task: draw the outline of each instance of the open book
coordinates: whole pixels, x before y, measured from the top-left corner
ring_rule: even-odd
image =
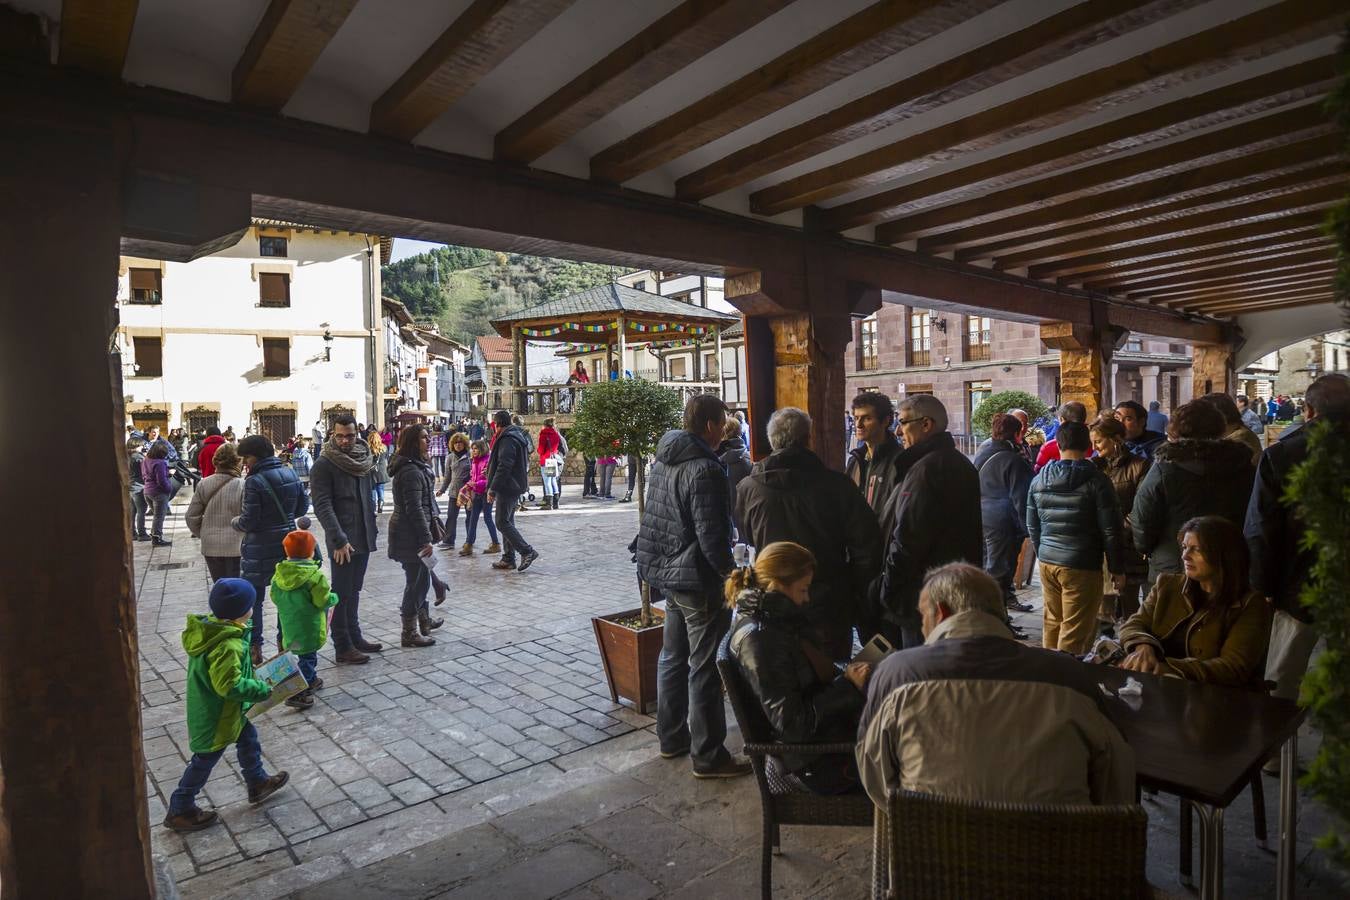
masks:
[[[849,662],[864,662],[869,663],[874,667],[893,652],[895,652],[894,648],[884,636],[877,634],[863,646],[859,653]]]

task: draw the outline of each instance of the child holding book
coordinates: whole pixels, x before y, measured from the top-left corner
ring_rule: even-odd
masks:
[[[236,744],[239,766],[247,784],[249,801],[257,805],[289,781],[286,771],[269,776],[263,767],[260,743],[255,727],[244,715],[250,705],[267,697],[272,689],[254,676],[249,650],[255,589],[241,578],[224,578],[217,581],[209,594],[210,615],[190,614],[181,640],[188,655],[187,708],[190,748],[194,753],[170,801],[164,825],[178,832],[193,832],[216,824],[219,813],[200,809],[194,801],[227,746]]]
[[[276,565],[270,589],[272,601],[277,606],[280,630],[279,647],[297,653],[300,670],[310,687],[286,700],[285,705],[299,709],[309,709],[313,704],[313,691],[322,687],[322,679],[316,676],[317,653],[327,641],[327,610],[336,605],[339,599],[332,590],[319,561],[315,559],[316,539],[308,530],[295,530],[286,535],[282,543],[287,558]]]

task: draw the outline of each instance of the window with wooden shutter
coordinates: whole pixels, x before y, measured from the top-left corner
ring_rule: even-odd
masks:
[[[260,305],[266,307],[290,307],[289,275],[282,273],[259,273],[258,278],[260,297]]]
[[[285,377],[290,375],[290,351],[289,342],[286,338],[275,339],[265,338],[263,341],[264,377]]]
[[[128,268],[131,293],[131,303],[156,305],[162,303],[162,292],[161,271],[157,268]]]
[[[158,337],[134,337],[133,343],[137,377],[162,377],[162,339]]]
[[[278,236],[260,236],[259,240],[260,256],[267,257],[277,257],[284,258],[288,256],[287,238]]]

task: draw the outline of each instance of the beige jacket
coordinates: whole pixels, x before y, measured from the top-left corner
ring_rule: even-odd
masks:
[[[1013,640],[1002,620],[973,610],[946,619],[930,634],[924,647],[891,654],[878,668],[870,681],[867,705],[860,724],[857,760],[863,785],[876,805],[884,808],[888,789],[895,788],[972,800],[1051,804],[1134,803],[1134,754],[1102,710],[1100,692],[1090,667],[1065,654],[1025,646]]]
[[[231,520],[241,514],[244,479],[225,473],[216,473],[202,480],[195,488],[185,519],[189,531],[201,541],[200,551],[203,556],[226,557],[240,557],[243,534],[232,527]]]
[[[1260,437],[1244,425],[1239,424],[1231,428],[1222,438],[1243,444],[1252,451],[1252,461],[1254,465],[1259,464],[1264,448]]]

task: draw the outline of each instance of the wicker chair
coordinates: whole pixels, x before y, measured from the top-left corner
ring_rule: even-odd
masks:
[[[760,793],[763,821],[761,896],[767,899],[772,897],[772,857],[780,852],[780,825],[827,825],[865,827],[873,825],[873,803],[862,793],[837,796],[824,796],[812,793],[793,779],[784,778],[777,767],[769,765],[767,757],[794,754],[854,753],[854,743],[794,744],[775,742],[767,719],[740,672],[739,665],[729,652],[730,632],[719,647],[717,663],[733,713],[741,731]],[[878,848],[874,842],[874,855]]]
[[[889,898],[1095,898],[1139,898],[1151,895],[1145,876],[1147,816],[1140,806],[1055,806],[967,801],[892,789],[888,797],[888,813],[880,826],[887,831]]]

